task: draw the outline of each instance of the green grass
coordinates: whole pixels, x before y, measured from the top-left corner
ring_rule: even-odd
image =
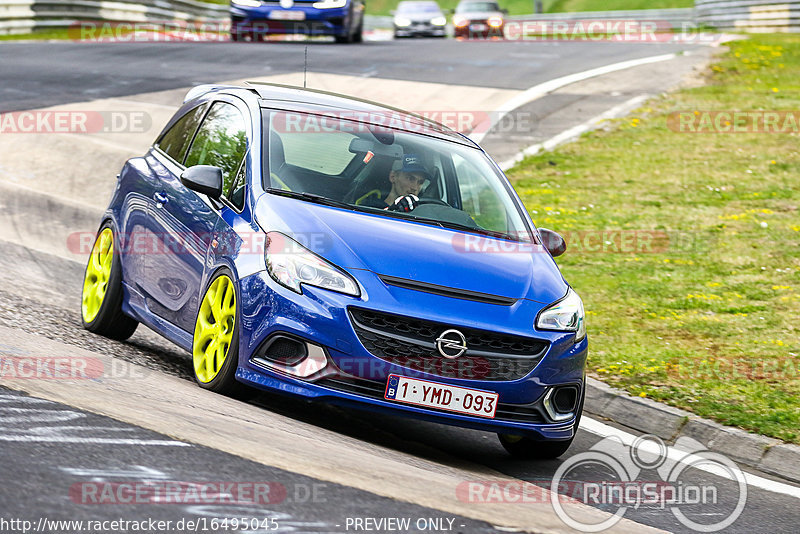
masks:
[[[574,11],[600,11],[638,9],[653,9],[670,8],[693,7],[695,0],[544,0],[543,5],[545,13],[569,12]],[[534,0],[498,0],[501,8],[507,9],[511,15],[532,14],[534,9]],[[366,13],[373,15],[389,15],[391,10],[395,9],[399,0],[366,0]],[[440,7],[444,10],[455,8],[459,0],[437,0]]]
[[[36,30],[30,33],[4,35],[0,35],[0,41],[19,40],[47,40],[49,39],[64,40],[70,39],[72,37],[68,32],[70,31],[66,28],[55,28],[57,29]]]
[[[626,119],[608,122],[607,127],[551,152],[528,158],[508,173],[536,223],[564,234],[573,243],[558,261],[565,276],[585,300],[590,336],[589,374],[635,394],[662,401],[723,423],[800,444],[800,193],[800,133],[680,133],[667,128],[670,112],[703,110],[800,110],[800,36],[761,35],[735,42],[711,69],[705,86],[662,96]],[[601,233],[604,241],[619,243],[619,229],[638,239],[658,231],[651,250],[637,250],[634,242],[593,253]]]
[[[694,6],[694,0],[545,0],[545,11],[549,13],[566,12],[591,11],[602,11],[625,10],[678,8],[690,8]],[[532,1],[527,3],[532,5]]]

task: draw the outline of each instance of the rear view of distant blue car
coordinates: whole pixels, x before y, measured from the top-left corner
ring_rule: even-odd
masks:
[[[577,432],[584,400],[587,341],[582,301],[563,278],[552,257],[564,251],[564,241],[552,231],[536,228],[504,174],[479,146],[462,135],[425,118],[373,103],[333,94],[271,84],[253,84],[246,87],[204,86],[193,89],[147,153],[124,164],[89,258],[82,293],[82,316],[85,329],[123,341],[142,323],[191,352],[196,383],[207,390],[233,395],[258,389],[360,409],[495,432],[510,454],[529,458],[553,458],[565,452]]]
[[[333,36],[338,43],[362,42],[363,36],[363,27],[365,6],[363,0],[231,0],[230,10],[231,20],[231,39],[235,41],[262,39],[269,35]]]

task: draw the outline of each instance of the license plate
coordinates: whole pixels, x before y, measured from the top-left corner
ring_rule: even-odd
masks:
[[[497,393],[437,383],[425,380],[411,378],[398,375],[390,375],[388,379],[385,394],[385,399],[420,406],[435,408],[460,413],[489,418],[494,418],[498,399]]]
[[[468,28],[472,31],[485,31],[488,29],[487,25],[483,24],[473,24]]]
[[[305,11],[281,10],[279,11],[274,11],[270,12],[269,18],[273,20],[291,20],[295,21],[300,20],[305,20]]]

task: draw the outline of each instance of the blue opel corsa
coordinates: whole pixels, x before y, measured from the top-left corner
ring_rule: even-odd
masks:
[[[582,301],[564,280],[552,257],[565,251],[564,241],[553,231],[536,228],[502,171],[474,142],[440,124],[394,108],[329,93],[271,84],[252,84],[246,87],[204,86],[193,88],[146,155],[125,162],[92,249],[82,290],[82,320],[88,330],[120,341],[130,337],[140,322],[192,353],[196,382],[203,388],[232,396],[253,388],[498,433],[503,446],[516,457],[553,458],[565,452],[576,434],[583,406],[587,342]]]

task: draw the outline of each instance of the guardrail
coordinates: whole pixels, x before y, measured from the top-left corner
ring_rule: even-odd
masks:
[[[119,0],[113,1],[91,0],[0,0],[0,34],[28,33],[36,29],[69,27],[82,22],[92,21],[158,23],[180,22],[191,23],[218,23],[214,31],[224,31],[229,21],[229,5],[213,4],[192,0],[139,0],[133,1]],[[392,17],[385,17],[366,15],[364,23],[365,29],[392,28]]]
[[[112,1],[90,0],[0,0],[0,34],[19,33],[26,33],[38,28],[68,27],[80,21],[113,21],[136,22],[169,21],[203,22],[208,21],[220,21],[228,19],[228,6],[188,0],[140,0],[128,2],[123,0]]]
[[[157,21],[203,22],[228,22],[228,6],[201,2],[194,0],[118,0],[114,1],[92,0],[0,0],[0,34],[26,33],[38,28],[68,27],[80,21],[152,22]],[[601,20],[631,20],[664,22],[677,29],[700,25],[726,30],[762,32],[800,32],[800,0],[769,1],[765,0],[695,0],[695,8],[589,12],[519,15],[511,17],[515,20],[556,21]],[[391,17],[367,15],[364,26],[368,29],[391,27]]]
[[[695,0],[695,17],[698,24],[713,27],[717,29],[752,32],[800,32],[800,0],[771,1],[767,0]]]
[[[690,8],[678,8],[676,9],[660,9],[626,10],[613,11],[556,13],[523,15],[517,15],[509,16],[510,19],[519,20],[552,21],[563,21],[567,22],[574,21],[601,20],[605,21],[618,20],[653,21],[669,23],[672,27],[680,29],[685,25],[694,25],[694,10]]]

